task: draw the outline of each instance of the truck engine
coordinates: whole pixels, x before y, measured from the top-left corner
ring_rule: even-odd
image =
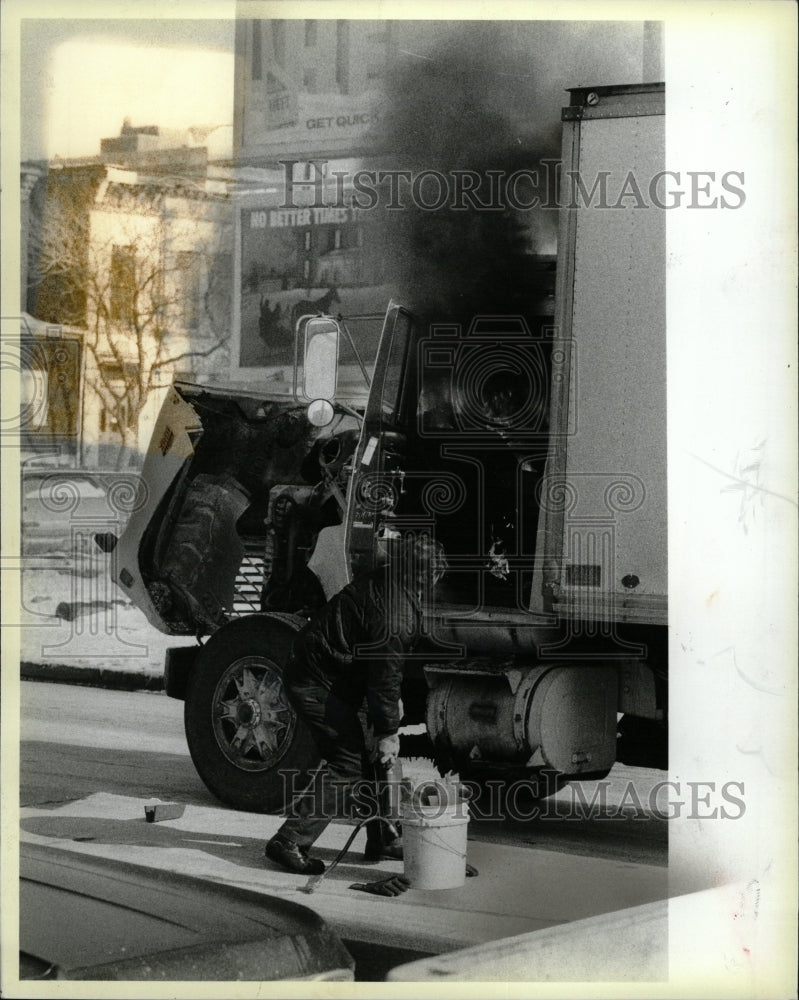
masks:
[[[189,433],[192,454],[186,458],[151,516],[140,546],[138,564],[159,628],[171,634],[209,636],[242,610],[280,611],[307,614],[326,600],[319,579],[306,566],[320,529],[342,523],[348,471],[358,438],[357,419],[341,415],[332,428],[317,429],[307,422],[304,408],[292,402],[246,400],[185,385],[172,390],[197,418]],[[183,427],[168,425],[161,429],[161,441],[168,446],[185,431],[185,409],[181,413]]]

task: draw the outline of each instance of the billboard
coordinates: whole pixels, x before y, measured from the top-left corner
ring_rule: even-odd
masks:
[[[309,206],[286,208],[264,205],[241,208],[240,225],[241,240],[240,343],[238,367],[253,368],[291,364],[293,360],[295,324],[300,315],[319,312],[351,318],[360,325],[359,348],[373,360],[381,323],[376,318],[373,325],[357,318],[382,317],[391,294],[385,279],[382,230],[374,218],[353,206]]]

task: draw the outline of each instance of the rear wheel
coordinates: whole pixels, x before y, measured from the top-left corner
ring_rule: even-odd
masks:
[[[312,738],[287,699],[281,676],[300,622],[288,616],[256,615],[234,621],[217,631],[199,653],[188,683],[184,712],[185,730],[191,756],[198,773],[210,791],[225,804],[241,810],[259,812],[279,812],[293,792],[307,784],[308,772],[319,760]]]

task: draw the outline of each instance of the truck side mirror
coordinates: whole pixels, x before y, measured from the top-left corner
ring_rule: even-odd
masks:
[[[302,393],[307,400],[332,400],[335,394],[337,382],[338,350],[340,331],[339,323],[330,317],[319,316],[309,318],[305,324]]]

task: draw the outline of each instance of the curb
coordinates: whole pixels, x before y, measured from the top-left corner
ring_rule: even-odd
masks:
[[[85,667],[63,664],[42,664],[23,660],[20,664],[20,679],[24,680],[68,684],[104,688],[114,690],[132,691],[136,690],[161,691],[165,688],[163,675],[146,674],[130,671],[113,671],[95,667]]]

